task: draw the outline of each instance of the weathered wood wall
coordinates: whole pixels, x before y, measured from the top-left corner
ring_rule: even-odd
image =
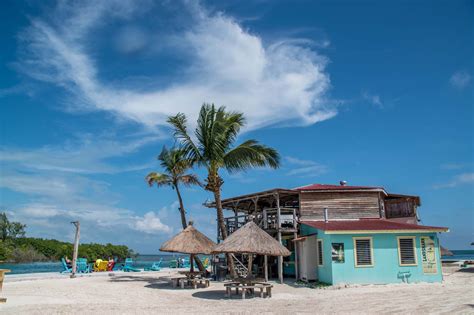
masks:
[[[377,192],[309,192],[300,194],[300,220],[315,220],[324,219],[324,208],[328,208],[328,214],[329,220],[334,219],[347,219],[370,218],[379,218],[380,214],[379,193]]]
[[[400,199],[389,200],[385,200],[385,212],[387,218],[393,218],[412,217],[416,215],[416,206],[414,200],[407,198],[398,198]]]

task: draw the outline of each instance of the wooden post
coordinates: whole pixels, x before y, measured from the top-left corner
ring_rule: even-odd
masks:
[[[253,270],[252,266],[253,254],[251,253],[249,253],[248,262],[248,272],[247,277],[251,277],[252,273],[252,268]]]
[[[190,267],[190,271],[193,272],[194,272],[194,256],[192,253],[190,256],[190,265],[191,263]]]
[[[298,280],[298,257],[297,242],[293,242],[294,244],[295,262],[294,260],[295,268],[295,279]],[[298,236],[298,230],[296,214],[296,209],[293,209],[293,223],[295,231],[294,234],[294,238],[295,240]]]
[[[73,278],[74,278],[77,271],[77,262],[78,252],[80,233],[80,222],[78,221],[73,221],[75,222],[70,222],[75,225],[76,229],[75,235],[74,246],[73,256],[72,265],[72,273],[70,277]]]
[[[5,273],[10,272],[10,270],[6,269],[0,269],[0,292],[1,292],[3,284]],[[0,296],[0,303],[6,303],[7,299],[5,298],[1,298]]]
[[[278,240],[280,244],[282,244],[281,225],[281,219],[280,217],[281,213],[279,195],[280,194],[276,193],[277,217],[277,230]],[[282,256],[278,256],[278,274],[280,282],[281,283],[283,283],[283,258]]]
[[[264,255],[264,271],[265,281],[268,282],[268,256],[266,255]],[[263,209],[263,215],[264,225],[264,229],[266,230],[268,229],[268,225],[267,210],[265,209]]]

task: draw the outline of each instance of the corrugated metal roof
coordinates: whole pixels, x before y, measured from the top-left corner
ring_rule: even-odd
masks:
[[[363,219],[359,220],[341,220],[324,222],[326,221],[301,221],[300,223],[328,232],[361,231],[407,231],[414,232],[418,231],[421,232],[426,231],[441,232],[445,232],[449,230],[447,227],[426,226],[413,224],[394,222],[389,220],[381,219]]]
[[[294,188],[294,190],[303,191],[312,190],[310,191],[319,190],[384,190],[384,188],[382,187],[359,186],[339,185],[317,184],[316,184],[310,184],[312,185],[308,185]]]

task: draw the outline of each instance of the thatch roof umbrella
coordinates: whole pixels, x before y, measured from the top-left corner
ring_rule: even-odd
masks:
[[[194,255],[201,254],[205,254],[209,255],[212,251],[216,244],[206,236],[193,227],[193,223],[190,221],[188,227],[160,246],[160,251],[171,252],[175,252],[179,253],[190,254],[190,264],[191,262],[190,271],[193,272],[194,270]]]
[[[452,256],[454,255],[449,249],[445,248],[442,246],[440,246],[441,250],[441,255],[444,256]]]
[[[266,232],[259,227],[252,221],[250,221],[232,234],[221,243],[214,248],[213,253],[232,253],[249,254],[249,274],[251,273],[252,259],[252,254],[272,256],[288,256],[292,253]]]

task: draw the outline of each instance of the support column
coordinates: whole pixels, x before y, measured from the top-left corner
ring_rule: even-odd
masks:
[[[264,271],[265,281],[268,282],[268,256],[266,255],[264,255]],[[265,231],[268,230],[268,225],[267,210],[265,209],[263,209],[263,227]]]
[[[276,197],[277,215],[277,230],[278,240],[280,244],[282,244],[281,225],[281,217],[280,219],[281,213],[279,195],[280,194],[276,193]],[[278,274],[280,282],[281,283],[283,283],[283,258],[282,256],[278,256]]]
[[[295,266],[295,279],[298,280],[299,276],[298,256],[297,243],[297,242],[293,242],[294,244],[295,262],[294,260]],[[295,240],[298,236],[298,228],[296,214],[296,209],[293,209],[293,223],[295,231],[294,234],[294,238]]]

